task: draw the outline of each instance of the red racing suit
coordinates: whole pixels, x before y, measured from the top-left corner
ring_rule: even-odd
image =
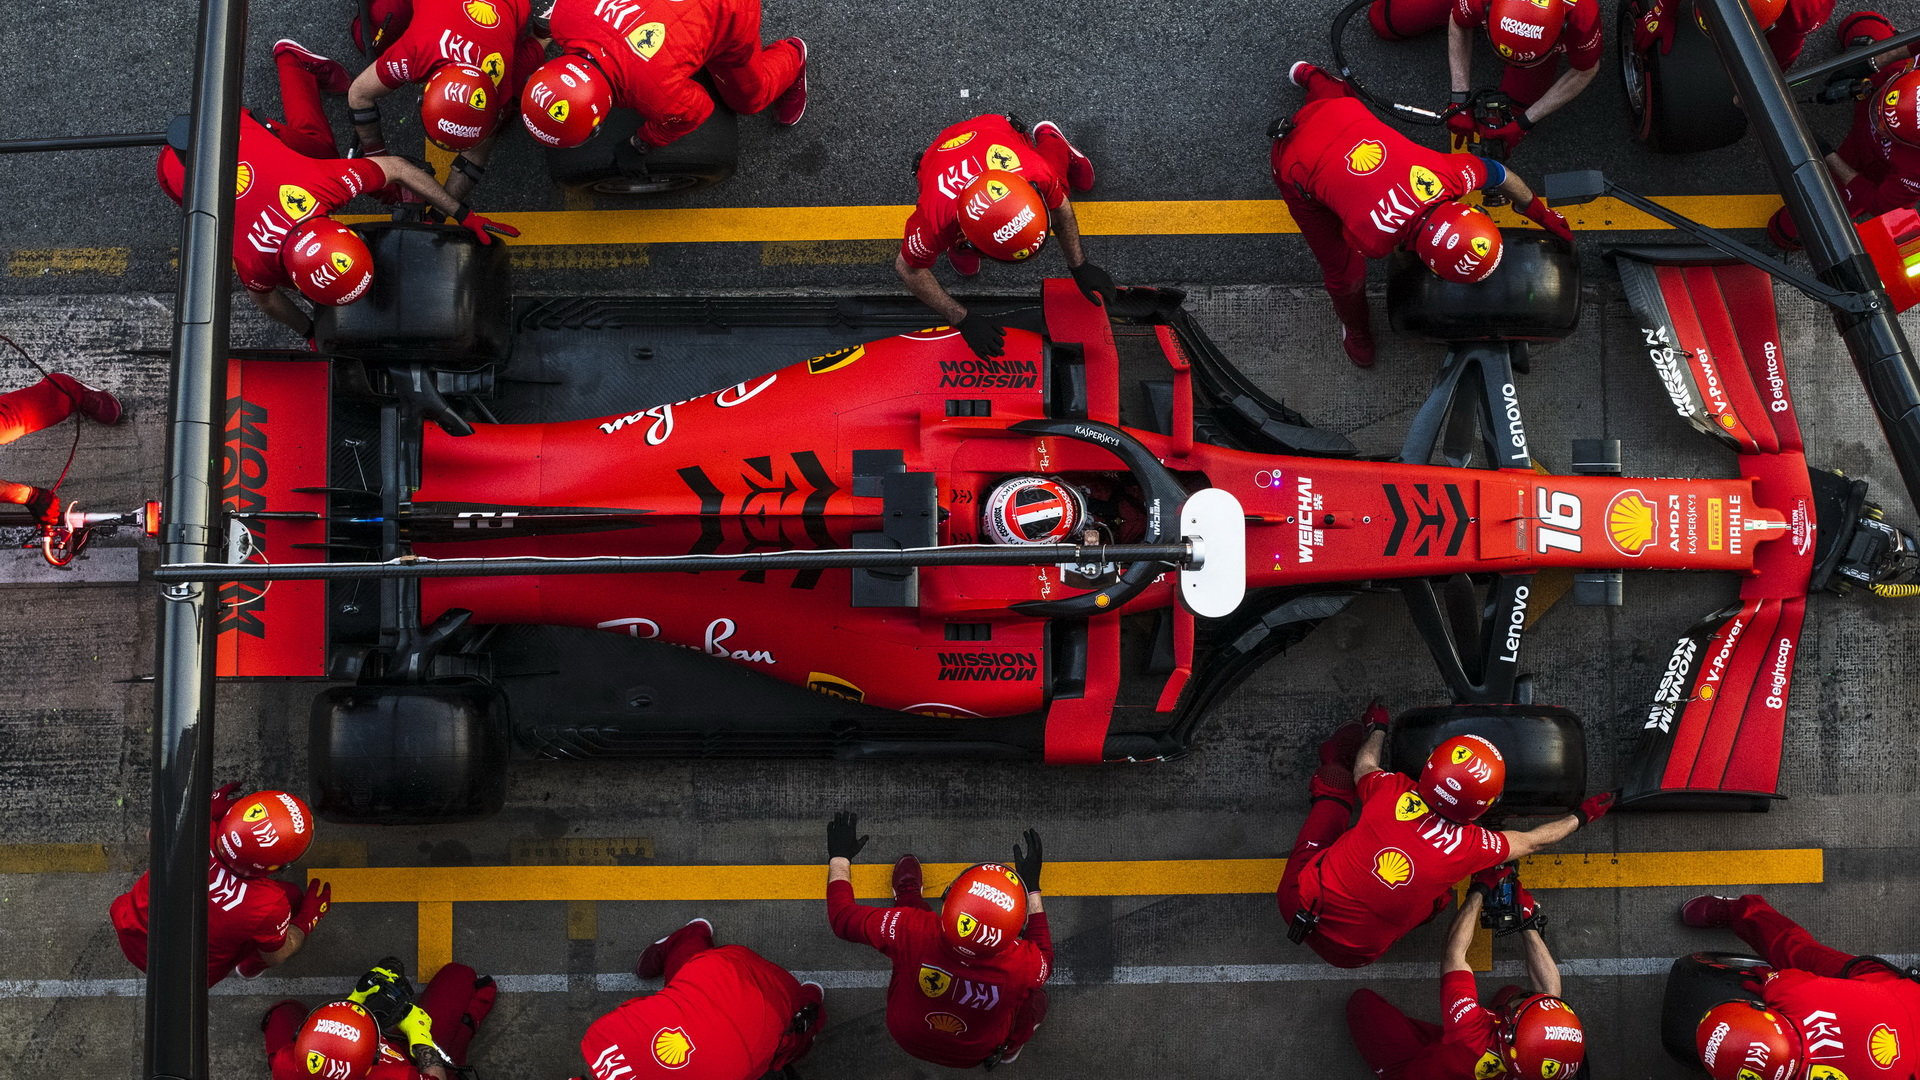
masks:
[[[1358,990],[1348,999],[1347,1018],[1354,1044],[1380,1080],[1487,1080],[1507,1073],[1497,1045],[1500,1014],[1479,1003],[1474,975],[1469,971],[1448,971],[1440,977],[1441,1024],[1409,1017],[1372,990]],[[1516,986],[1503,989],[1502,996],[1520,992]]]
[[[1290,131],[1272,145],[1271,160],[1274,181],[1322,270],[1324,285],[1337,304],[1364,291],[1367,258],[1381,258],[1410,241],[1429,207],[1491,184],[1487,163],[1472,154],[1446,154],[1417,145],[1372,114],[1346,83],[1316,70],[1308,78],[1307,101],[1294,115]]]
[[[940,255],[965,243],[959,222],[959,201],[962,190],[975,178],[988,169],[1017,173],[1034,185],[1049,210],[1056,209],[1068,200],[1068,147],[1063,139],[1042,139],[1037,143],[1014,126],[1005,115],[985,114],[955,124],[941,131],[917,163],[918,200],[906,224],[900,254],[910,267],[931,268]]]
[[[314,135],[302,125],[266,126],[248,110],[241,110],[233,255],[235,271],[248,289],[259,294],[293,284],[281,261],[281,246],[295,224],[309,217],[328,214],[358,195],[385,185],[385,171],[372,159],[321,159],[302,152],[301,143],[310,143]],[[161,187],[177,204],[181,200],[183,169],[173,149],[163,149],[157,170]],[[331,132],[325,133],[325,146],[332,147]]]
[[[0,396],[0,445],[8,444],[26,435],[57,424],[69,417],[77,404],[74,398],[48,377],[32,385]],[[45,514],[54,507],[54,496],[51,491],[30,485],[0,480],[0,502],[27,506],[37,514]]]
[[[644,120],[638,136],[651,147],[666,146],[707,121],[714,108],[711,96],[693,77],[704,68],[727,105],[740,114],[760,113],[791,86],[802,72],[802,48],[792,38],[762,48],[760,0],[556,0],[549,15],[552,39],[562,51],[589,55],[612,82],[614,104],[638,110]]]
[[[801,985],[790,973],[741,945],[714,947],[710,932],[674,945],[665,962],[666,986],[657,993],[631,999],[589,1026],[579,1047],[594,1080],[642,1080],[649,1077],[685,1080],[754,1080],[782,1069],[805,1054],[825,1019],[821,1009],[798,1031],[796,1021],[804,1006],[822,1002],[818,987]]]
[[[1283,915],[1290,919],[1303,910],[1319,916],[1307,943],[1334,967],[1357,967],[1373,962],[1406,933],[1445,908],[1452,885],[1476,872],[1509,860],[1509,845],[1504,834],[1477,825],[1454,823],[1433,813],[1415,793],[1413,780],[1395,771],[1377,770],[1358,780],[1359,818],[1349,829],[1347,807],[1333,799],[1316,799],[1298,836],[1275,896]]]
[[[284,947],[293,913],[305,895],[302,886],[272,878],[245,879],[235,875],[210,854],[208,876],[208,986],[219,983],[238,967],[251,968],[257,974],[261,955]],[[109,912],[124,954],[139,970],[146,971],[149,918],[149,874],[142,874],[130,891],[114,899]]]
[[[1567,8],[1561,34],[1545,59],[1535,65],[1525,68],[1503,62],[1504,72],[1498,89],[1521,107],[1537,101],[1559,76],[1560,64],[1551,61],[1554,56],[1563,56],[1571,67],[1582,71],[1592,69],[1600,59],[1602,37],[1598,0],[1550,0]],[[1447,23],[1450,13],[1452,21],[1468,30],[1485,28],[1487,17],[1488,0],[1374,0],[1367,14],[1376,34],[1386,40],[1401,40],[1433,32]]]
[[[1915,1075],[1915,1053],[1920,1051],[1920,984],[1876,958],[1852,956],[1824,945],[1757,895],[1747,895],[1734,902],[1732,928],[1775,969],[1756,988],[1764,1000],[1792,1020],[1803,1036],[1807,1066],[1832,1066],[1851,1080],[1904,1080]]]
[[[1045,912],[1032,914],[1022,938],[985,961],[963,960],[945,946],[937,916],[917,894],[898,898],[902,906],[879,908],[856,904],[851,883],[837,880],[828,884],[828,915],[834,933],[844,940],[873,947],[892,959],[892,976],[887,994],[886,1025],[898,1044],[916,1058],[952,1068],[969,1068],[986,1062],[997,1050],[1015,1050],[1029,1040],[1047,1010],[1044,986],[1053,965],[1053,949]]]
[[[1869,94],[1855,105],[1853,125],[1836,154],[1860,174],[1840,188],[1849,213],[1855,217],[1874,216],[1920,202],[1920,148],[1893,139],[1880,120],[1879,109],[1885,85],[1916,68],[1916,61],[1911,58],[1884,67],[1871,78]],[[1893,28],[1878,20],[1859,20],[1857,33],[1880,41],[1893,35]]]
[[[545,60],[544,48],[527,30],[531,10],[531,0],[416,0],[395,13],[395,24],[404,23],[405,29],[374,61],[375,76],[389,89],[427,81],[440,66],[449,62],[473,65],[486,73],[505,102],[516,100],[528,75]]]
[[[475,970],[463,964],[447,964],[439,970],[415,1001],[430,1017],[434,1043],[458,1066],[466,1065],[470,1044],[495,1002],[498,992],[491,980],[476,980]],[[273,1006],[263,1023],[271,1080],[317,1080],[295,1054],[293,1043],[310,1009],[290,999]],[[376,1061],[364,1080],[423,1080],[424,1075],[411,1063],[404,1040],[384,1039]]]

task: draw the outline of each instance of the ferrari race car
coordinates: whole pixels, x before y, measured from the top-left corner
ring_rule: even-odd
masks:
[[[1765,273],[1684,250],[1624,250],[1617,262],[1644,325],[1650,360],[1676,410],[1741,458],[1739,479],[1624,478],[1615,442],[1578,446],[1573,476],[1535,470],[1514,380],[1524,341],[1564,335],[1578,315],[1578,264],[1544,236],[1514,235],[1499,278],[1468,290],[1402,265],[1389,286],[1396,324],[1454,342],[1398,456],[1372,459],[1288,410],[1230,365],[1169,289],[1128,289],[1110,311],[1085,302],[1069,281],[1048,281],[1040,304],[1010,314],[1004,356],[984,361],[907,299],[512,298],[504,245],[479,247],[445,226],[361,225],[381,269],[366,301],[322,313],[322,353],[240,357],[230,365],[225,457],[228,562],[162,570],[223,577],[218,669],[229,677],[335,679],[313,704],[311,778],[317,809],[333,819],[398,822],[479,816],[501,805],[510,746],[546,756],[955,754],[1081,763],[1154,760],[1183,752],[1210,705],[1369,586],[1398,586],[1457,700],[1398,719],[1389,752],[1404,763],[1463,730],[1493,734],[1510,753],[1509,813],[1564,811],[1585,794],[1584,741],[1575,715],[1535,703],[1518,661],[1536,571],[1577,569],[1576,599],[1615,604],[1625,569],[1714,570],[1742,575],[1742,600],[1682,636],[1652,697],[1623,798],[1630,803],[1752,805],[1774,797],[1797,637],[1808,592],[1901,580],[1920,567],[1913,540],[1880,521],[1861,483],[1806,467]]]

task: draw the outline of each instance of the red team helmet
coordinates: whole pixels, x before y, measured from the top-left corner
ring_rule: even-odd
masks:
[[[1506,63],[1520,67],[1533,67],[1552,55],[1563,29],[1569,4],[1563,0],[1490,0],[1487,10],[1487,32],[1496,52]]]
[[[549,147],[566,148],[580,145],[593,135],[612,107],[613,99],[610,82],[592,61],[581,55],[567,54],[546,62],[534,71],[524,87],[520,103],[521,115],[526,128],[536,140]]]
[[[1427,759],[1416,785],[1417,792],[1430,809],[1443,818],[1464,823],[1477,820],[1503,793],[1506,777],[1506,766],[1503,755],[1492,742],[1478,735],[1463,735],[1449,738],[1434,749]]]
[[[1027,915],[1027,889],[1015,870],[1001,864],[987,863],[976,865],[962,872],[948,888],[943,898],[939,920],[942,939],[952,951],[965,958],[982,959],[995,955],[1011,945],[1025,926]]]
[[[963,235],[980,253],[1001,261],[1021,261],[1040,250],[1049,236],[1050,217],[1044,200],[1031,183],[1015,173],[997,170],[989,170],[974,178],[962,191],[959,200],[959,222]]]
[[[1501,1030],[1502,1040],[1510,1074],[1520,1080],[1564,1080],[1577,1074],[1584,1060],[1584,1029],[1578,1017],[1567,1003],[1555,996],[1534,994],[1520,999],[1507,1012]]]
[[[310,1013],[297,1035],[293,1047],[304,1074],[318,1080],[360,1080],[370,1072],[378,1054],[381,1040],[377,1023],[362,1006],[348,1001],[337,1001],[322,1006]]]
[[[1920,146],[1920,70],[1898,76],[1881,89],[1877,112],[1880,124],[1893,139],[1910,146]]]
[[[305,220],[296,225],[284,240],[281,250],[282,263],[300,293],[316,303],[334,306],[345,305],[359,298],[369,286],[374,276],[371,253],[359,235],[330,217],[320,216]]]
[[[1797,1028],[1781,1014],[1758,1001],[1736,1000],[1719,1004],[1706,1011],[1696,1030],[1696,1048],[1708,1073],[1714,1080],[1798,1080],[1804,1060],[1803,1038]]]
[[[313,839],[313,816],[307,804],[296,796],[282,791],[267,790],[255,793],[238,801],[223,815],[214,847],[216,856],[230,870],[241,877],[252,878],[268,875],[299,859],[306,851]]]
[[[451,152],[460,152],[476,146],[492,132],[498,120],[501,107],[495,84],[478,66],[448,62],[438,67],[427,81],[422,97],[421,118],[426,137],[436,145]]]
[[[1466,284],[1478,283],[1492,274],[1503,256],[1503,239],[1498,227],[1488,215],[1478,207],[1453,199],[1435,206],[1420,225],[1413,243],[1414,252],[1435,274],[1447,281]]]

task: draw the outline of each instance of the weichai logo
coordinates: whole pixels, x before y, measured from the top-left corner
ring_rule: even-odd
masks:
[[[264,406],[236,397],[228,400],[226,438],[222,455],[223,506],[229,517],[228,562],[265,563],[267,522],[256,515],[267,508],[265,492],[268,479],[268,413]],[[265,583],[227,582],[219,590],[218,634],[236,631],[258,638],[265,638]]]
[[[1023,652],[979,653],[943,652],[939,654],[941,668],[937,681],[1033,681],[1037,678],[1038,668],[1036,654]]]

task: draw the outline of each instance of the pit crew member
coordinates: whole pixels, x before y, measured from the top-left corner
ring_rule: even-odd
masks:
[[[633,970],[640,979],[666,978],[666,985],[658,992],[630,999],[589,1026],[579,1045],[587,1069],[580,1076],[601,1080],[640,1080],[651,1077],[691,1080],[755,1080],[781,1071],[805,1055],[826,1020],[820,984],[798,982],[789,972],[742,945],[715,946],[711,922],[699,917],[642,951]]]
[[[1850,214],[1858,220],[1920,203],[1920,67],[1910,47],[1883,52],[1876,58],[1880,68],[1866,83],[1865,93],[1855,105],[1852,127],[1838,150],[1825,154],[1825,162]],[[1884,40],[1896,33],[1890,22],[1878,12],[1858,11],[1844,16],[1836,28],[1843,48]],[[1778,246],[1791,251],[1800,248],[1797,224],[1783,206],[1769,221],[1768,236]]]
[[[1455,106],[1448,119],[1448,129],[1465,137],[1476,133],[1476,119],[1464,109],[1472,92],[1473,31],[1484,28],[1504,68],[1498,91],[1515,106],[1511,121],[1498,127],[1477,126],[1482,139],[1498,139],[1510,153],[1536,124],[1577,97],[1596,78],[1602,40],[1599,0],[1372,0],[1368,19],[1380,38],[1393,41],[1424,34],[1446,23],[1451,105]],[[1565,57],[1565,69],[1556,60]]]
[[[1780,69],[1784,71],[1795,62],[1809,36],[1823,25],[1832,14],[1835,0],[1750,0],[1749,5],[1757,27],[1762,31]],[[1671,49],[1677,4],[1674,0],[1658,0],[1636,21],[1634,29],[1634,48],[1645,53],[1658,46],[1663,53]]]
[[[555,0],[536,22],[535,33],[549,34],[562,53],[533,72],[520,101],[522,119],[532,136],[546,146],[564,148],[585,143],[614,106],[635,109],[644,121],[631,141],[640,152],[664,147],[701,126],[714,112],[712,96],[694,77],[705,70],[723,101],[738,114],[756,114],[772,106],[776,124],[789,127],[800,122],[807,104],[807,44],[796,36],[761,46],[761,0]]]
[[[93,387],[64,372],[51,372],[30,386],[0,395],[0,445],[6,445],[26,435],[60,423],[76,411],[94,422],[109,426],[119,424],[123,415],[122,405],[113,394]],[[0,479],[0,502],[25,506],[43,524],[58,524],[62,518],[57,491]]]
[[[1275,126],[1270,157],[1274,181],[1323,272],[1323,282],[1343,327],[1343,348],[1356,366],[1371,367],[1376,355],[1365,292],[1366,259],[1384,257],[1397,248],[1411,249],[1436,275],[1453,282],[1476,283],[1493,273],[1503,253],[1502,236],[1490,216],[1461,198],[1472,190],[1504,191],[1525,216],[1571,244],[1573,238],[1564,218],[1503,165],[1468,154],[1444,154],[1415,144],[1373,115],[1348,85],[1307,62],[1294,63],[1288,77],[1307,91],[1307,100],[1291,119]]]
[[[249,979],[297,954],[329,908],[331,885],[317,879],[305,887],[270,876],[302,857],[313,839],[314,815],[301,798],[282,791],[267,790],[239,797],[236,784],[225,785],[213,794],[211,813],[214,824],[208,870],[208,986],[216,984],[235,971]],[[109,914],[125,956],[140,970],[146,971],[149,923],[149,874],[143,874],[129,891],[112,901]]]
[[[379,100],[408,83],[422,84],[421,123],[427,140],[456,154],[444,187],[454,198],[464,198],[482,176],[497,138],[507,102],[516,101],[527,76],[545,60],[544,46],[527,31],[533,0],[404,0],[385,13],[405,30],[381,44],[378,56],[351,81],[345,100],[358,141],[358,157],[384,154],[387,143],[380,118]]]
[[[493,980],[458,962],[443,966],[416,998],[399,960],[387,957],[364,974],[345,998],[324,1004],[310,1012],[298,1001],[282,1000],[263,1015],[262,1027],[272,1080],[447,1080],[466,1066],[470,1045],[495,1003],[498,992]]]
[[[1039,251],[1055,232],[1075,283],[1090,302],[1111,302],[1117,294],[1112,276],[1086,259],[1069,191],[1089,191],[1097,180],[1091,160],[1067,139],[1057,123],[1045,120],[1028,129],[1010,116],[986,113],[945,128],[915,162],[918,202],[908,221],[894,268],[913,295],[956,327],[975,354],[984,359],[1002,355],[1004,330],[951,297],[932,272],[942,253],[964,278],[978,274],[981,254],[1002,261],[1022,261]]]
[[[403,188],[473,232],[482,244],[491,242],[493,233],[516,237],[519,231],[476,214],[417,166],[393,156],[340,159],[320,103],[322,92],[344,94],[350,82],[344,67],[284,39],[273,49],[287,121],[260,120],[249,110],[241,110],[233,252],[235,269],[252,300],[265,314],[311,340],[314,320],[282,290],[293,287],[315,304],[343,305],[361,297],[372,281],[372,258],[361,238],[327,215],[357,195]],[[185,167],[173,147],[163,148],[157,164],[157,179],[169,198],[182,202]]]
[[[1347,1003],[1347,1019],[1354,1045],[1381,1080],[1463,1080],[1470,1077],[1513,1077],[1522,1080],[1562,1080],[1577,1075],[1585,1057],[1584,1030],[1578,1017],[1562,998],[1560,973],[1541,933],[1546,920],[1538,905],[1519,883],[1513,863],[1479,873],[1454,919],[1444,946],[1440,981],[1441,1024],[1413,1019],[1368,988],[1355,991]],[[1496,937],[1520,933],[1532,994],[1510,984],[1497,991],[1489,1005],[1481,1004],[1467,954],[1486,904],[1497,894],[1510,898],[1511,924],[1496,931]]]
[[[1376,702],[1358,723],[1343,725],[1319,748],[1320,765],[1309,782],[1310,812],[1299,832],[1275,895],[1292,940],[1304,942],[1335,967],[1361,967],[1374,961],[1402,936],[1446,908],[1452,886],[1466,876],[1538,852],[1601,816],[1613,805],[1612,793],[1589,797],[1575,812],[1526,831],[1497,831],[1473,824],[1499,797],[1505,785],[1506,762],[1495,744],[1479,736],[1457,736],[1444,741],[1429,755],[1418,780],[1380,768],[1389,716]],[[1357,805],[1358,820],[1349,824]]]
[[[893,905],[881,909],[855,903],[850,865],[869,838],[858,834],[857,815],[842,811],[828,824],[828,916],[835,935],[845,940],[874,947],[892,960],[892,976],[887,994],[886,1025],[898,1044],[912,1056],[946,1067],[996,1066],[1014,1061],[1046,1015],[1048,999],[1044,986],[1053,966],[1053,949],[1039,887],[1042,858],[1039,836],[1029,828],[1014,849],[1013,868],[998,863],[981,863],[962,872],[947,890],[936,913],[923,898],[920,862],[910,853],[897,860],[892,872]]]
[[[1758,895],[1735,897],[1704,895],[1687,900],[1680,908],[1681,922],[1694,928],[1730,928],[1773,969],[1753,984],[1763,1008],[1743,1000],[1711,1008],[1700,1023],[1696,1038],[1708,1071],[1716,1080],[1735,1080],[1749,1069],[1762,1076],[1846,1077],[1850,1080],[1894,1080],[1913,1076],[1912,1049],[1920,1038],[1920,986],[1911,974],[1878,957],[1850,955],[1825,945]],[[1765,1061],[1757,1063],[1750,1054],[1763,1052]],[[1735,1046],[1750,1053],[1723,1052]]]

